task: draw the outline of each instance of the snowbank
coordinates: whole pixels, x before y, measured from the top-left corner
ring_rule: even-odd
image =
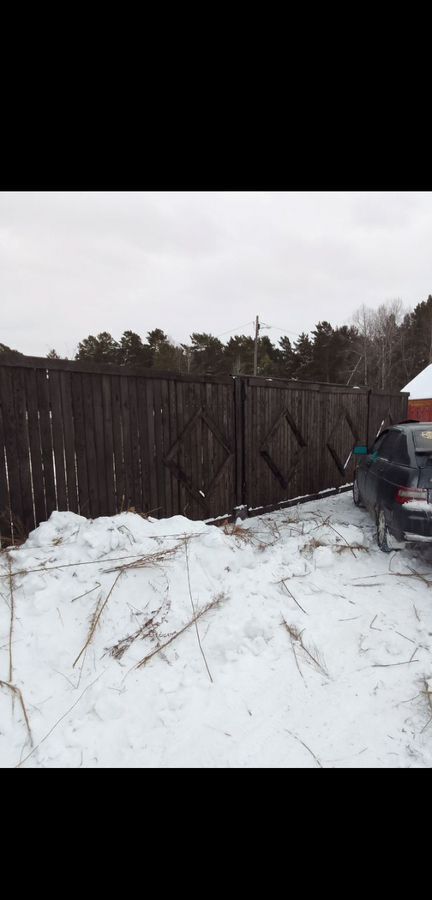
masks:
[[[432,724],[427,686],[432,678],[431,654],[432,608],[426,575],[412,572],[430,572],[428,550],[408,550],[386,557],[375,547],[373,526],[365,512],[354,507],[350,495],[344,494],[249,520],[237,526],[214,527],[177,516],[160,522],[130,513],[90,521],[71,513],[55,513],[32,533],[23,548],[0,554],[0,765],[31,767],[372,767],[432,766]]]

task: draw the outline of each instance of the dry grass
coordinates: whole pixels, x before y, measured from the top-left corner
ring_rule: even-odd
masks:
[[[104,570],[105,573],[118,572],[105,599],[99,598],[95,609],[92,615],[86,640],[72,666],[75,667],[81,657],[85,652],[92,641],[99,622],[103,612],[113,592],[115,587],[121,576],[132,570],[146,568],[157,565],[165,561],[174,555],[180,547],[185,546],[186,538],[174,547],[152,553],[144,556],[140,556],[129,563]]]
[[[270,543],[266,543],[258,539],[257,538],[253,530],[248,528],[244,528],[237,524],[226,523],[222,529],[225,534],[236,539],[246,545],[249,545],[254,547],[260,551],[264,551],[267,547],[273,545]]]
[[[118,571],[120,572],[149,567],[165,561],[176,554],[179,549],[184,547],[186,537],[173,547],[158,551],[151,554],[141,555],[134,559],[130,562],[104,570],[107,573]]]
[[[300,550],[300,553],[307,558],[310,559],[317,548],[322,547],[328,547],[339,554],[349,551],[355,556],[355,551],[361,551],[369,553],[369,548],[363,545],[357,543],[351,544],[347,542],[343,544],[338,542],[330,543],[329,542],[319,538],[312,537],[311,539],[306,542]]]
[[[312,644],[306,646],[303,640],[303,629],[301,632],[296,626],[288,624],[283,616],[283,626],[284,626],[293,642],[299,645],[313,665],[319,672],[329,678],[329,674],[323,657],[319,650]]]
[[[208,603],[197,612],[193,616],[182,628],[172,634],[149,653],[133,667],[137,669],[145,666],[156,655],[164,650],[168,646],[180,637],[186,631],[190,628],[196,625],[199,620],[210,611],[219,607],[229,598],[225,593],[219,593]]]
[[[106,648],[106,652],[113,658],[117,660],[121,660],[123,656],[135,641],[148,639],[152,641],[159,641],[158,629],[166,619],[166,613],[168,612],[169,606],[166,609],[165,615],[158,617],[161,613],[163,606],[162,604],[140,627],[130,634],[120,640],[110,648]]]
[[[12,695],[18,697],[21,708],[25,722],[30,744],[33,748],[33,739],[28,716],[22,695],[21,690],[11,683],[0,680],[0,687],[4,687],[11,691]]]
[[[405,573],[389,572],[389,574],[395,577],[402,578],[408,578],[408,579],[412,578],[417,579],[423,582],[428,588],[432,588],[432,581],[426,577],[424,573],[420,573],[410,567],[410,573]]]
[[[425,678],[424,682],[424,690],[420,692],[425,695],[427,700],[429,711],[431,715],[430,716],[427,723],[425,725],[422,730],[422,732],[427,728],[432,721],[432,688],[429,683]]]
[[[308,615],[307,611],[301,606],[292,592],[287,586],[286,581],[286,579],[282,579],[276,584],[282,584],[283,587],[288,594],[294,601],[304,614]]]
[[[317,548],[325,546],[330,546],[324,541],[313,537],[307,541],[299,551],[301,555],[305,556],[308,559],[312,557],[313,553]]]

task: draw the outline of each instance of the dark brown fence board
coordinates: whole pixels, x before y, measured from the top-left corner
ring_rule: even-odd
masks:
[[[147,404],[146,385],[145,379],[137,378],[137,405],[140,453],[141,466],[142,498],[142,512],[149,513],[152,508],[151,503],[151,474],[150,457],[148,437]]]
[[[125,481],[125,510],[129,509],[133,504],[134,482],[131,436],[130,408],[129,399],[128,384],[127,379],[120,377],[120,397],[123,439],[123,450]]]
[[[161,505],[161,500],[159,497],[158,486],[155,474],[155,458],[156,454],[155,447],[155,425],[154,402],[154,383],[147,380],[146,385],[147,411],[147,440],[150,480],[150,510],[153,516],[158,517],[162,514]]]
[[[168,453],[177,438],[178,430],[177,407],[177,387],[176,382],[168,381],[169,403],[170,442],[168,450]],[[171,496],[173,509],[177,515],[181,510],[180,487],[180,481],[175,477],[173,472],[170,473],[171,481]]]
[[[0,372],[0,398],[2,409],[8,474],[10,503],[13,521],[19,526],[23,521],[23,510],[16,435],[16,424],[12,384],[14,379],[9,370],[2,368]]]
[[[85,427],[85,441],[88,477],[89,511],[92,518],[97,517],[100,513],[98,475],[98,466],[97,462],[95,424],[93,400],[93,376],[84,372],[82,376],[83,400],[83,404]]]
[[[165,486],[165,476],[163,458],[163,438],[162,415],[161,406],[162,402],[161,393],[161,384],[160,380],[153,381],[154,403],[154,424],[155,446],[155,464],[158,495],[158,504],[160,508],[158,515],[164,518],[167,516],[167,508]]]
[[[74,513],[78,513],[79,506],[77,488],[77,466],[75,452],[75,434],[73,414],[71,376],[69,372],[63,372],[58,372],[60,383],[60,388],[63,428],[64,447],[67,488],[67,497],[68,509]],[[30,419],[29,421],[29,433],[30,431]]]
[[[162,440],[162,460],[165,459],[171,447],[170,420],[170,410],[169,403],[168,382],[165,378],[160,381],[161,393],[161,400]],[[165,484],[166,514],[169,517],[173,515],[172,488],[171,469],[163,462],[164,480]]]
[[[71,376],[71,388],[74,428],[79,503],[79,511],[81,515],[89,517],[91,514],[90,510],[89,491],[89,478],[87,466],[86,443],[85,432],[86,428],[85,424],[83,400],[83,387],[81,377],[81,373],[75,371]]]
[[[12,536],[10,514],[10,503],[9,490],[7,480],[6,462],[5,451],[5,431],[3,423],[3,416],[1,400],[1,393],[0,396],[0,548],[10,543]]]
[[[106,516],[112,514],[112,507],[109,505],[106,478],[105,436],[102,388],[102,377],[97,378],[93,376],[92,379],[93,405],[95,436],[95,442],[97,473],[98,482],[99,514]]]
[[[50,516],[53,511],[58,508],[56,495],[55,484],[51,424],[49,392],[48,379],[46,369],[37,369],[36,374],[38,405],[39,409],[40,425],[41,446],[43,465],[45,494],[46,500],[47,516]]]
[[[137,393],[137,382],[136,378],[132,378],[127,381],[128,386],[130,419],[130,435],[132,459],[132,471],[133,477],[132,486],[132,506],[139,512],[143,511],[142,483],[140,453],[140,446]]]
[[[184,384],[181,382],[176,382],[176,401],[177,427],[176,440],[183,431],[185,424],[184,399]],[[177,479],[179,491],[179,511],[181,515],[186,515],[187,494],[185,485],[182,480]],[[179,444],[176,455],[174,460],[175,464],[184,471],[185,461],[185,455],[184,444]]]
[[[115,473],[115,509],[118,514],[126,508],[126,483],[124,459],[123,446],[123,431],[121,411],[120,379],[115,374],[109,379],[111,386],[112,422],[113,438],[113,446]]]
[[[17,451],[21,486],[22,508],[22,523],[26,534],[35,527],[35,521],[33,503],[33,496],[30,471],[30,462],[27,417],[26,395],[23,369],[18,369],[12,381],[12,385],[14,400]]]
[[[108,515],[112,515],[116,510],[115,488],[114,465],[113,415],[112,410],[112,392],[111,394],[112,381],[108,376],[102,375],[102,399],[103,421],[104,447],[104,464],[103,468],[105,479],[105,485],[107,512]]]
[[[48,386],[50,402],[51,418],[52,439],[54,455],[57,502],[57,507],[64,510],[67,509],[66,477],[65,472],[63,430],[63,417],[61,400],[60,379],[60,373],[54,370],[49,372]]]

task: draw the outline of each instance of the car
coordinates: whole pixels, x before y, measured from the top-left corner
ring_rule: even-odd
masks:
[[[356,505],[366,507],[376,521],[378,547],[384,552],[391,552],[392,538],[399,542],[432,542],[432,422],[418,422],[408,421],[385,429],[376,438],[371,447],[357,445],[353,451],[357,459],[353,483],[353,500]]]

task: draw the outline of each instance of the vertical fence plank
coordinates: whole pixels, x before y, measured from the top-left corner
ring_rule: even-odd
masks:
[[[61,401],[60,382],[60,373],[55,370],[49,371],[48,387],[50,402],[52,435],[55,466],[55,470],[57,501],[57,509],[62,510],[67,510],[67,503],[66,482],[64,458],[63,429],[63,418]]]
[[[168,452],[174,444],[177,438],[178,434],[177,407],[176,400],[177,380],[171,380],[168,382],[169,400],[170,443]],[[180,484],[179,480],[170,472],[171,488],[171,493],[173,516],[181,513],[180,493],[179,495]]]
[[[93,375],[86,373],[82,373],[83,404],[85,427],[85,441],[87,465],[89,501],[90,517],[94,518],[99,515],[99,499],[97,462],[93,397],[92,383]]]
[[[41,445],[47,514],[48,518],[57,507],[52,441],[51,430],[51,415],[47,374],[45,369],[37,369],[36,373],[37,389],[40,424]]]
[[[11,542],[12,536],[10,514],[10,508],[11,508],[7,478],[5,440],[5,432],[3,422],[3,414],[0,394],[0,549]]]
[[[130,432],[132,463],[133,484],[132,499],[132,505],[138,511],[142,511],[143,506],[142,487],[140,451],[139,426],[137,395],[137,386],[135,377],[130,377],[126,379],[128,383],[129,393],[130,425]]]
[[[138,377],[136,381],[139,440],[139,452],[141,465],[142,512],[149,513],[152,508],[151,493],[151,487],[150,462],[148,438],[147,406],[146,383],[145,379]]]
[[[95,444],[98,486],[99,508],[99,515],[106,516],[112,514],[108,500],[107,489],[107,479],[104,432],[104,420],[102,390],[102,377],[95,376],[91,376],[93,393],[93,405],[95,436]]]
[[[16,434],[16,441],[21,487],[22,509],[22,521],[24,529],[24,535],[28,534],[35,526],[33,503],[33,495],[30,470],[30,461],[27,418],[27,411],[24,373],[22,369],[17,369],[12,382],[15,412]]]
[[[105,490],[107,510],[107,515],[114,515],[116,512],[115,489],[114,458],[113,423],[112,400],[112,381],[111,377],[103,374],[101,387],[102,391],[103,421],[104,437],[104,462]]]
[[[16,424],[12,385],[12,375],[10,369],[4,368],[0,370],[0,397],[2,409],[9,487],[10,506],[12,517],[12,522],[18,530],[23,527],[23,511],[16,436]]]
[[[46,508],[40,433],[36,373],[34,369],[25,369],[24,371],[27,403],[29,446],[30,450],[33,493],[33,497],[35,509],[35,524],[37,525],[47,519],[47,512]]]
[[[83,400],[83,387],[80,372],[73,372],[71,375],[71,388],[74,428],[76,460],[79,503],[79,511],[82,516],[90,517],[89,478],[87,465],[85,431],[86,429],[85,422]]]
[[[156,456],[155,441],[155,422],[154,403],[153,382],[149,379],[146,385],[147,411],[147,430],[148,458],[150,477],[151,512],[155,517],[161,514],[160,506],[162,501],[159,497],[155,460]]]
[[[123,448],[123,433],[121,411],[121,403],[120,378],[116,375],[111,377],[112,422],[113,436],[113,448],[115,471],[115,500],[117,514],[127,508],[126,499],[126,483]]]
[[[132,449],[131,442],[130,407],[129,405],[128,378],[120,376],[120,397],[122,424],[124,469],[125,475],[125,510],[129,509],[133,503],[133,497],[134,489]]]
[[[167,509],[164,474],[162,457],[163,451],[162,416],[161,381],[157,379],[153,382],[154,396],[154,417],[155,457],[155,463],[158,492],[158,504],[160,508],[158,512],[158,518],[165,518],[167,515]]]
[[[167,379],[162,379],[161,384],[162,434],[163,458],[168,454],[171,446],[170,417],[170,410],[168,384]],[[173,516],[173,508],[171,484],[171,472],[168,466],[163,466],[164,473],[166,508],[166,516]]]
[[[177,438],[183,432],[185,425],[185,414],[184,410],[185,388],[186,386],[184,382],[178,381],[176,384],[176,402],[177,424]],[[187,494],[184,483],[179,481],[179,514],[186,515]],[[177,456],[174,461],[184,472],[185,458],[185,451],[184,444],[182,441],[177,451]]]
[[[75,452],[75,434],[73,414],[72,395],[71,372],[58,372],[60,380],[60,388],[64,443],[65,462],[67,487],[67,497],[68,509],[74,513],[78,513],[77,472],[77,466]]]

